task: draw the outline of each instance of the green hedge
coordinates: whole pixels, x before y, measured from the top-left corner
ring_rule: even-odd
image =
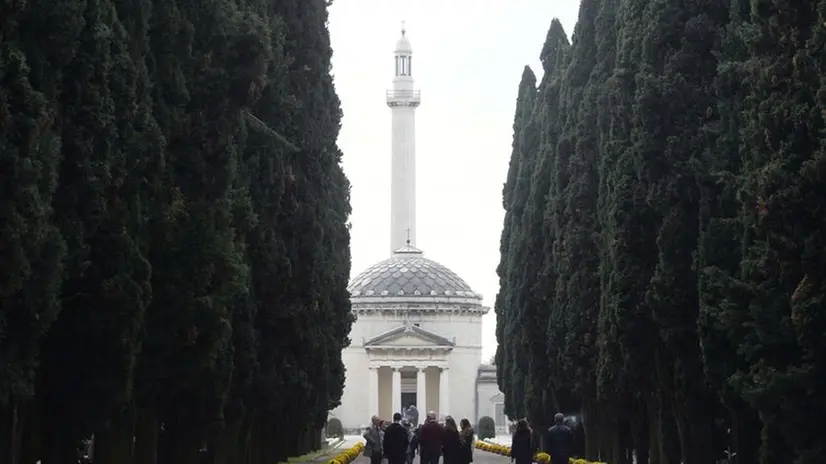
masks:
[[[331,418],[327,420],[326,433],[327,438],[341,438],[344,436],[344,432],[342,422],[337,418]]]
[[[487,438],[494,438],[496,435],[495,422],[491,417],[487,416],[482,416],[479,420],[477,427],[477,434],[479,439],[483,440]]]

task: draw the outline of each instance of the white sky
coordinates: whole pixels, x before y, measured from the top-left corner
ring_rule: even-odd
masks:
[[[475,291],[483,293],[486,305],[492,307],[498,288],[499,243],[503,218],[501,194],[509,163],[517,87],[525,64],[529,65],[541,80],[541,68],[538,57],[552,19],[558,16],[570,38],[580,5],[578,0],[336,0],[330,8],[330,29],[336,90],[342,102],[343,126],[338,142],[344,154],[344,168],[352,186],[352,275],[389,256],[390,109],[385,105],[385,91],[390,88],[394,67],[393,51],[403,19],[414,51],[413,76],[423,101],[416,114],[417,221],[418,246],[427,257],[445,265],[465,279]],[[483,321],[483,361],[487,361],[496,351],[495,316],[492,309]]]

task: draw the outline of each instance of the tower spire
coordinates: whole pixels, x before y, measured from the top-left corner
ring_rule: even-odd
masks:
[[[406,34],[405,22],[402,22],[401,34],[394,49],[395,71],[391,90],[387,91],[387,104],[391,110],[392,123],[391,144],[391,222],[390,239],[391,253],[416,243],[415,145],[415,109],[420,105],[420,92],[415,90],[412,72],[412,48]]]

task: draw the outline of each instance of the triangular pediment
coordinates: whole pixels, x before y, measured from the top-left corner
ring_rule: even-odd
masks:
[[[414,325],[403,325],[385,332],[365,341],[364,345],[366,348],[375,347],[451,347],[455,344],[445,337],[433,332]]]

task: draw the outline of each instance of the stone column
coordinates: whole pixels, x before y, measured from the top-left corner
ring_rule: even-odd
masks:
[[[394,414],[401,411],[402,406],[401,401],[401,372],[399,367],[393,367],[392,380],[392,406],[393,410],[392,413]],[[392,420],[392,417],[386,419],[388,420]]]
[[[417,402],[416,406],[419,413],[419,423],[423,423],[427,413],[427,400],[426,367],[419,367],[417,374]]]
[[[450,415],[449,394],[449,367],[444,366],[441,370],[439,386],[439,417],[443,416]]]
[[[369,371],[369,393],[370,409],[369,414],[370,416],[379,414],[379,385],[378,366],[370,366]]]

